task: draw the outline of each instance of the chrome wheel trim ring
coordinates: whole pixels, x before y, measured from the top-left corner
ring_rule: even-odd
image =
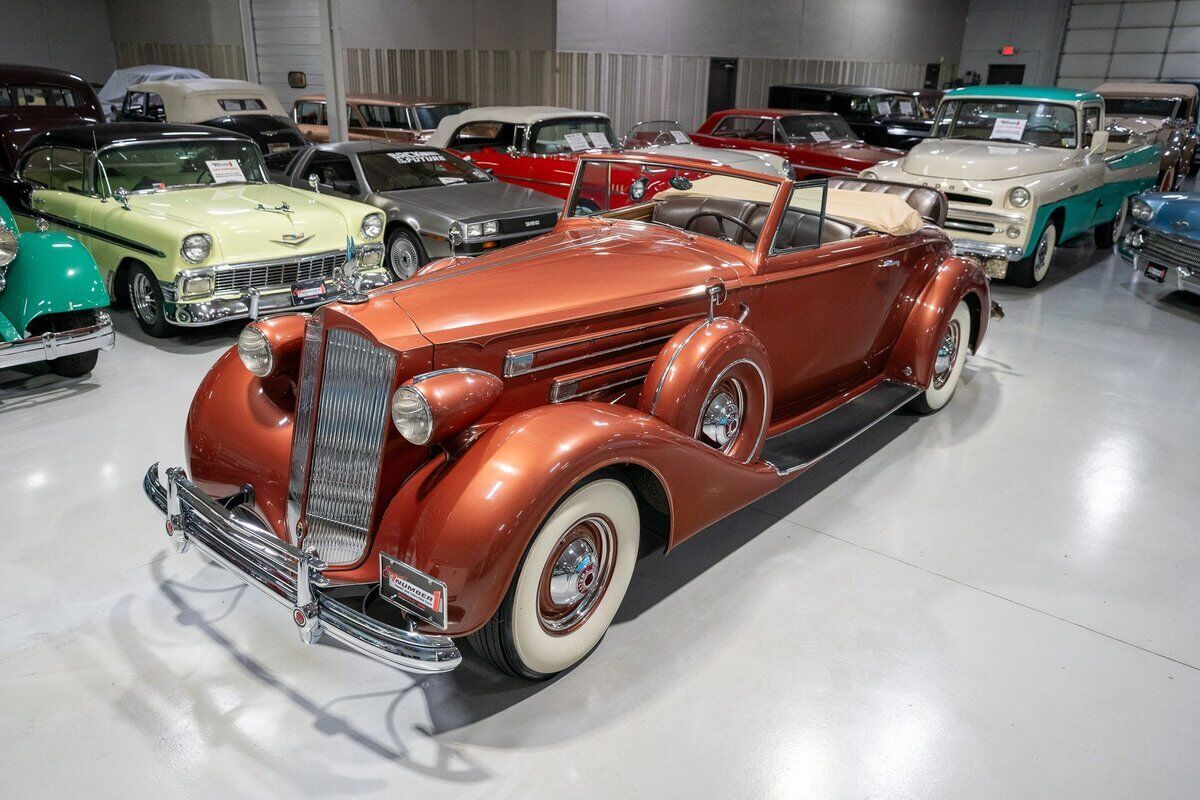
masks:
[[[740,382],[734,379],[727,378],[718,382],[706,398],[700,418],[697,425],[696,438],[720,451],[728,453],[734,445],[743,426],[746,407],[746,392]]]
[[[961,334],[961,329],[958,320],[951,320],[949,327],[939,346],[935,360],[934,368],[935,372],[932,382],[932,388],[941,390],[946,384],[952,375],[958,359]]]
[[[396,237],[389,249],[388,259],[390,268],[397,279],[404,280],[415,274],[419,267],[419,254],[414,243],[405,236],[400,235]]]
[[[130,300],[136,314],[147,324],[153,324],[158,320],[159,314],[158,304],[155,298],[152,285],[145,273],[137,272],[130,283]]]
[[[538,594],[538,623],[550,635],[566,635],[582,626],[600,603],[613,573],[617,549],[616,533],[612,523],[602,515],[589,515],[579,520],[566,531],[553,548],[542,573]]]

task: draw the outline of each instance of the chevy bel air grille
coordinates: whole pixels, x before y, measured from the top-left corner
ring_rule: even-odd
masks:
[[[349,564],[359,561],[366,547],[374,508],[375,493],[389,411],[390,392],[396,367],[395,354],[350,331],[335,329],[328,331],[313,433],[305,512],[306,530],[303,546],[313,546],[321,558],[331,564]],[[305,455],[294,450],[293,457]]]
[[[216,290],[224,290],[289,286],[299,281],[329,277],[346,262],[345,252],[332,252],[290,261],[277,261],[231,266],[217,269],[215,275]]]
[[[500,234],[506,234],[527,233],[533,235],[553,229],[557,223],[558,212],[508,219],[499,219],[498,224]]]
[[[1151,230],[1144,230],[1144,242],[1141,248],[1142,254],[1149,260],[1160,259],[1171,265],[1200,266],[1200,243],[1192,244],[1168,237]]]

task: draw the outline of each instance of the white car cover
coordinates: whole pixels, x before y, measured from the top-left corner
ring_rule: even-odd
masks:
[[[130,85],[153,80],[169,80],[211,77],[201,71],[188,68],[159,65],[143,65],[115,70],[97,94],[109,122],[115,120],[114,107],[119,108],[123,102],[127,89]]]

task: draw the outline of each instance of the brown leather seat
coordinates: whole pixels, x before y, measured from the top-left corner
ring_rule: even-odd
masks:
[[[803,248],[851,238],[855,232],[853,227],[836,220],[826,219],[819,228],[820,215],[793,210],[787,210],[780,224],[775,245],[776,250]],[[758,206],[750,217],[749,223],[754,230],[761,232],[770,207]]]
[[[734,199],[693,196],[671,198],[657,203],[651,216],[654,221],[706,235],[731,238],[737,244],[753,246],[757,240],[738,225],[712,216],[694,217],[698,212],[707,211],[719,212],[744,222],[756,233],[761,233],[769,211],[769,206]],[[818,215],[788,210],[781,224],[776,248],[787,249],[812,246],[818,243]],[[852,238],[854,232],[853,228],[841,222],[826,219],[821,230],[820,243]]]
[[[947,211],[947,201],[945,195],[940,191],[932,188],[894,182],[852,178],[830,178],[828,184],[830,189],[878,192],[900,196],[926,220],[941,227],[945,224]]]

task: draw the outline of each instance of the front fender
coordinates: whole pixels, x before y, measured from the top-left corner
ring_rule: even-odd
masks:
[[[110,301],[95,261],[85,247],[68,236],[53,232],[20,234],[18,238],[18,256],[6,269],[6,286],[0,293],[0,314],[7,318],[19,334],[23,335],[32,321],[42,315],[106,307]]]
[[[932,379],[937,349],[957,305],[965,299],[971,304],[972,328],[971,347],[974,352],[981,344],[986,333],[991,308],[989,283],[982,267],[975,259],[953,255],[942,262],[912,308],[890,357],[887,372],[889,378],[926,388]]]
[[[544,519],[575,485],[600,469],[627,464],[648,471],[662,484],[670,514],[671,546],[778,487],[785,480],[766,464],[742,465],[636,409],[597,403],[578,402],[538,408],[518,414],[486,432],[457,458],[429,463],[415,473],[392,499],[383,518],[378,541],[384,551],[448,584],[449,634],[461,637],[481,627],[497,610],[529,544]]]

